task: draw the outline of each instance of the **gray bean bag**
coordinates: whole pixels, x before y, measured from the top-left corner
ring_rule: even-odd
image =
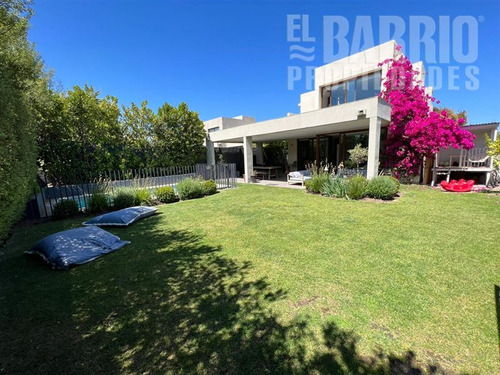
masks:
[[[83,227],[56,233],[44,238],[36,244],[26,253],[31,254],[39,254],[53,269],[66,269],[71,266],[87,263],[103,255],[117,250],[131,242],[129,241],[123,241],[118,237],[98,227]]]
[[[127,226],[133,223],[138,220],[148,217],[156,213],[157,209],[154,207],[138,206],[123,209],[98,216],[90,220],[83,223],[84,226]]]

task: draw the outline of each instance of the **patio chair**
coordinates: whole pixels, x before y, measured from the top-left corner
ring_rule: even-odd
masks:
[[[479,166],[483,164],[488,160],[489,156],[490,155],[484,154],[479,154],[472,156],[468,159],[469,163],[473,164],[475,166]]]
[[[310,172],[307,170],[304,170],[300,171],[290,172],[287,176],[287,183],[290,184],[301,183],[302,186],[304,186],[305,182],[310,179],[311,179]]]

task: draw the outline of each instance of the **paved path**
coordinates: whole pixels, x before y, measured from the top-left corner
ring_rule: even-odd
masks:
[[[260,180],[259,179],[257,183],[254,184],[259,185],[261,185],[268,186],[286,188],[299,189],[305,189],[305,187],[300,184],[287,184],[286,177],[284,178],[275,179],[267,180]],[[237,178],[237,183],[245,183],[243,179],[241,178]]]

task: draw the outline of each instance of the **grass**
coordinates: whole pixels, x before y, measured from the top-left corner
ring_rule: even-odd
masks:
[[[128,228],[110,230],[133,244],[93,262],[67,271],[52,271],[35,258],[22,253],[43,236],[81,225],[82,218],[17,228],[3,250],[0,268],[0,374],[73,374],[304,373],[378,374],[420,370],[431,372],[437,367],[449,373],[499,373],[494,284],[500,284],[499,264],[500,196],[485,194],[451,194],[425,188],[405,187],[401,199],[388,203],[340,200],[311,195],[299,190],[246,185],[207,198],[160,206],[160,215],[139,222]]]

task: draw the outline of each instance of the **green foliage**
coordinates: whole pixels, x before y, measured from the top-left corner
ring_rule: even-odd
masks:
[[[217,191],[217,185],[214,180],[207,180],[202,183],[203,193],[203,195],[212,195],[216,193]]]
[[[51,93],[50,104],[43,108],[40,124],[40,135],[38,140],[39,152],[39,164],[50,180],[65,183],[72,183],[92,180],[98,173],[107,170],[114,170],[120,168],[120,151],[122,147],[123,139],[119,121],[120,111],[117,98],[109,96],[99,98],[100,93],[86,84],[83,88],[76,86],[65,93]]]
[[[349,179],[348,186],[347,196],[351,199],[356,200],[362,199],[366,194],[368,183],[367,179],[363,176],[361,175],[357,175]]]
[[[171,203],[175,201],[176,200],[176,196],[175,192],[173,188],[169,186],[163,186],[165,187],[160,187],[155,190],[155,195],[158,201],[162,203]]]
[[[307,191],[316,194],[321,194],[323,190],[324,186],[326,182],[330,177],[328,173],[314,173],[311,177],[311,179],[306,181],[305,183],[306,189]]]
[[[488,155],[493,158],[494,158],[494,164],[496,168],[500,168],[500,137],[499,135],[495,141],[493,141],[487,134],[486,136],[486,142],[488,149]]]
[[[151,193],[148,188],[143,188],[145,189],[136,189],[135,192],[135,205],[152,205],[153,201]]]
[[[57,203],[54,208],[52,219],[57,220],[69,218],[74,216],[79,213],[79,209],[78,205],[75,201],[70,199],[65,199],[67,200],[62,200]]]
[[[122,107],[121,122],[121,126],[123,137],[122,154],[120,164],[120,168],[125,169],[144,168],[153,165],[153,144],[151,140],[153,136],[153,127],[157,117],[153,110],[148,107],[147,101],[143,101],[139,107],[135,103],[131,103],[130,107]]]
[[[434,106],[433,111],[438,112],[446,111],[449,115],[450,117],[456,121],[459,119],[463,119],[464,121],[463,125],[466,125],[468,120],[468,115],[467,111],[464,110],[460,111],[456,111],[453,109],[448,107],[442,106],[444,107],[435,107]]]
[[[380,176],[373,179],[369,181],[367,189],[367,195],[373,198],[385,200],[391,200],[398,194],[400,186],[399,182],[395,178],[386,176]]]
[[[350,154],[349,160],[356,165],[357,168],[359,168],[360,164],[367,162],[368,158],[368,148],[362,147],[362,145],[361,144],[357,144],[353,149],[348,150],[349,156]]]
[[[119,188],[114,192],[113,199],[115,209],[121,209],[129,207],[134,206],[136,198],[136,193],[134,189],[132,188]]]
[[[192,165],[204,159],[205,155],[205,148],[203,145],[205,138],[205,133],[203,123],[199,118],[198,113],[190,110],[186,103],[181,103],[177,108],[166,103],[158,109],[157,120],[153,126],[154,152],[154,162],[156,166]]]
[[[99,189],[96,189],[92,194],[89,200],[88,205],[88,212],[93,214],[97,213],[101,213],[105,212],[109,210],[109,204],[108,197],[106,193]]]
[[[66,183],[90,181],[99,173],[107,170],[147,168],[152,167],[166,167],[178,165],[192,165],[205,159],[205,149],[203,145],[205,135],[203,124],[196,112],[192,111],[183,103],[176,107],[165,104],[155,113],[144,101],[139,107],[133,103],[128,107],[119,107],[117,99],[111,96],[101,97],[99,92],[86,85],[82,88],[77,86],[65,93],[57,93],[50,91],[48,103],[40,109],[39,165],[50,180]]]
[[[334,177],[329,176],[329,177],[325,182],[322,190],[322,194],[329,197],[346,198],[348,197],[349,180],[338,175]]]
[[[276,142],[264,143],[263,145],[263,149],[265,165],[274,165],[279,166],[284,165],[287,161],[288,145],[288,141],[274,141]]]
[[[27,199],[33,191],[33,184],[36,174],[36,138],[37,134],[36,117],[36,107],[42,98],[43,88],[48,82],[42,71],[43,65],[40,58],[27,38],[28,33],[29,19],[31,12],[29,1],[16,0],[2,0],[0,6],[0,206],[3,212],[0,216],[0,241],[5,238],[11,226],[21,215],[25,207]]]
[[[203,196],[203,187],[201,181],[191,178],[186,178],[175,185],[180,199],[185,200],[197,198]]]

